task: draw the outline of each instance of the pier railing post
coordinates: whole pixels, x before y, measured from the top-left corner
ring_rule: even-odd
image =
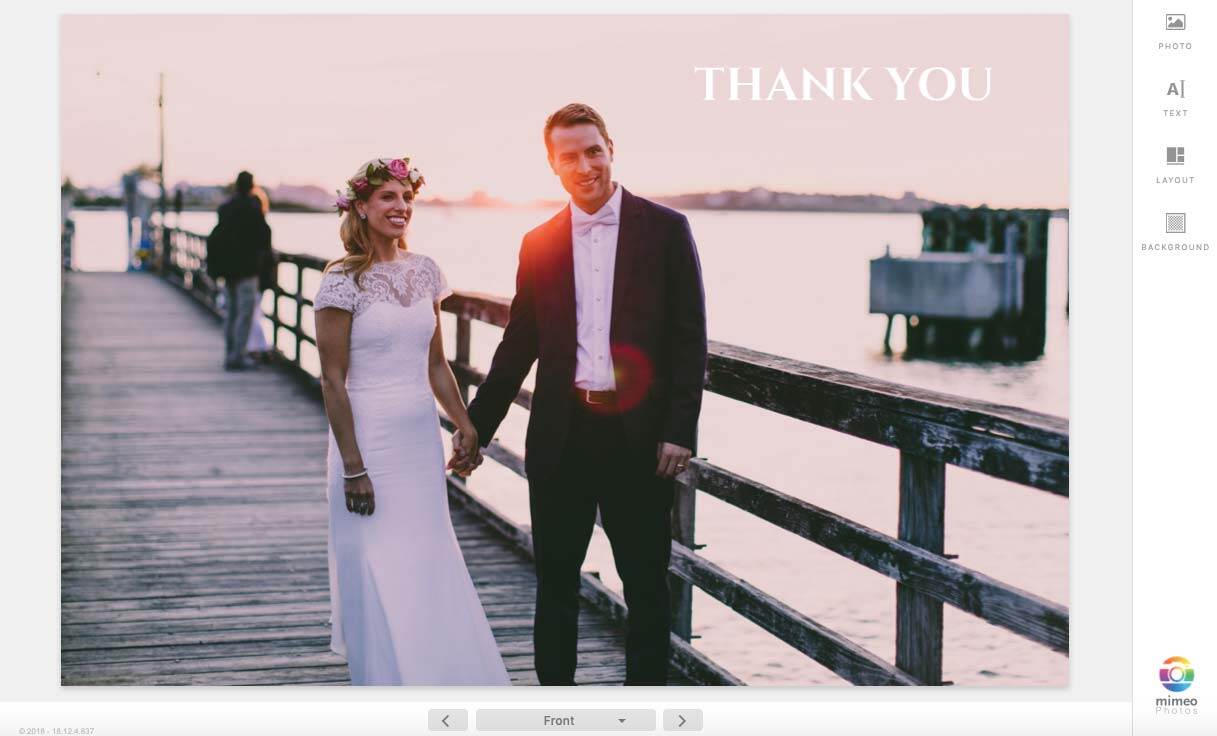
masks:
[[[271,344],[273,349],[278,353],[282,353],[282,348],[279,341],[279,332],[282,325],[279,302],[281,297],[284,293],[278,281],[278,272],[276,267],[275,281],[272,290],[273,301],[271,314],[272,332]]]
[[[69,218],[63,221],[61,233],[61,267],[63,271],[72,271],[73,263],[74,237],[74,222]]]
[[[172,249],[172,237],[173,231],[164,221],[164,216],[162,212],[162,219],[160,227],[161,255],[159,266],[160,274],[163,276],[168,275]]]
[[[170,247],[170,229],[162,223],[158,233],[158,244],[157,251],[154,256],[154,271],[163,278],[167,276],[169,271],[168,266],[168,262]]]
[[[271,342],[274,349],[281,357],[286,358],[287,337],[280,339],[280,329],[290,329],[284,321],[285,315],[283,311],[287,308],[279,303],[282,297],[293,297],[280,281],[278,264],[289,263],[298,270],[302,268],[299,262],[293,259],[287,259],[277,261],[275,272],[275,277],[272,289],[273,301],[270,318],[271,319],[273,336]]]
[[[901,450],[898,533],[899,539],[940,555],[944,550],[945,466],[942,461],[926,459]],[[942,685],[943,607],[942,602],[897,582],[896,666],[928,685]]]
[[[673,540],[690,549],[695,549],[695,504],[698,479],[696,467],[690,467],[678,476],[674,484],[674,499],[671,520],[672,536]],[[692,584],[674,575],[670,575],[670,599],[672,614],[672,631],[686,641],[690,641],[692,637]]]
[[[301,350],[303,342],[302,338],[303,296],[303,279],[304,267],[301,263],[296,263],[296,281],[294,298],[296,306],[295,311],[295,322],[293,332],[295,336],[295,347],[294,362],[297,367],[301,367]]]

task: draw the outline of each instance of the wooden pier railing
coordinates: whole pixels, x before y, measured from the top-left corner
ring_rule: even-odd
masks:
[[[945,465],[961,467],[1061,497],[1068,497],[1068,422],[1061,418],[907,386],[711,341],[707,377],[708,391],[891,448],[901,453],[896,490],[899,534],[895,538],[696,457],[678,480],[672,527],[673,661],[694,681],[710,684],[744,684],[692,646],[692,588],[698,588],[851,683],[862,685],[942,685],[943,603],[948,604],[1066,656],[1069,649],[1069,608],[957,563],[944,554]],[[696,494],[708,494],[894,580],[897,587],[895,662],[887,661],[696,553]],[[301,379],[316,388],[318,380],[301,365],[301,352],[316,341],[302,324],[312,301],[303,295],[304,272],[324,269],[322,258],[281,253],[273,310],[266,315],[275,326],[274,346]],[[459,291],[441,306],[456,317],[455,358],[450,362],[466,397],[486,376],[469,362],[474,321],[502,327],[508,322],[509,299]],[[164,232],[163,274],[215,311],[216,286],[205,274],[205,239],[183,230]],[[472,511],[530,555],[530,532],[473,494],[464,480],[449,478],[451,499]],[[593,576],[584,574],[582,594],[585,599],[624,622],[625,602]],[[524,477],[523,457],[494,440],[484,454]],[[532,394],[522,389],[515,403],[529,410]]]

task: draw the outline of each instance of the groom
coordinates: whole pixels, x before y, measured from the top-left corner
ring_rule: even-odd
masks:
[[[525,446],[533,540],[538,585],[534,629],[535,667],[542,685],[574,685],[580,573],[598,508],[628,605],[626,685],[665,685],[669,656],[670,606],[667,578],[674,477],[686,467],[694,450],[707,360],[705,305],[698,255],[687,219],[681,214],[634,195],[612,180],[613,144],[601,115],[585,104],[569,104],[547,118],[544,135],[550,166],[571,198],[569,206],[524,236],[509,320],[487,376],[468,410],[483,446],[490,441],[535,361],[538,367]]]

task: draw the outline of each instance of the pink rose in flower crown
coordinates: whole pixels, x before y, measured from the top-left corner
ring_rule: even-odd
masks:
[[[412,191],[416,194],[426,181],[417,168],[411,168],[409,156],[391,159],[377,158],[365,163],[351,179],[347,180],[347,189],[338,191],[335,206],[340,213],[349,212],[357,200],[366,200],[373,190],[392,178],[411,186]]]
[[[395,159],[388,162],[386,165],[389,175],[400,181],[405,181],[409,175],[409,167],[405,160],[399,159]]]

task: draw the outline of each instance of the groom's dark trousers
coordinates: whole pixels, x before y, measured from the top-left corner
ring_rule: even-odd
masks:
[[[669,653],[670,606],[667,584],[673,485],[656,476],[658,446],[665,441],[694,451],[707,361],[706,317],[699,261],[687,219],[681,214],[623,191],[611,303],[610,345],[616,389],[613,405],[589,406],[575,395],[577,323],[570,209],[566,208],[524,237],[508,322],[488,373],[468,411],[484,446],[489,443],[535,361],[537,370],[525,447],[538,586],[534,638],[536,670],[541,684],[573,684],[576,663],[579,579],[597,509],[612,548],[628,608],[626,685],[665,684]]]
[[[673,482],[656,476],[654,455],[640,457],[629,444],[620,417],[577,407],[572,413],[567,445],[557,475],[530,483],[530,505],[538,587],[534,633],[535,665],[541,684],[572,684],[575,675],[580,573],[599,507],[602,526],[609,540],[628,609],[626,648],[626,684],[664,685],[669,657],[670,607],[667,577],[671,540],[670,513],[673,497]]]

